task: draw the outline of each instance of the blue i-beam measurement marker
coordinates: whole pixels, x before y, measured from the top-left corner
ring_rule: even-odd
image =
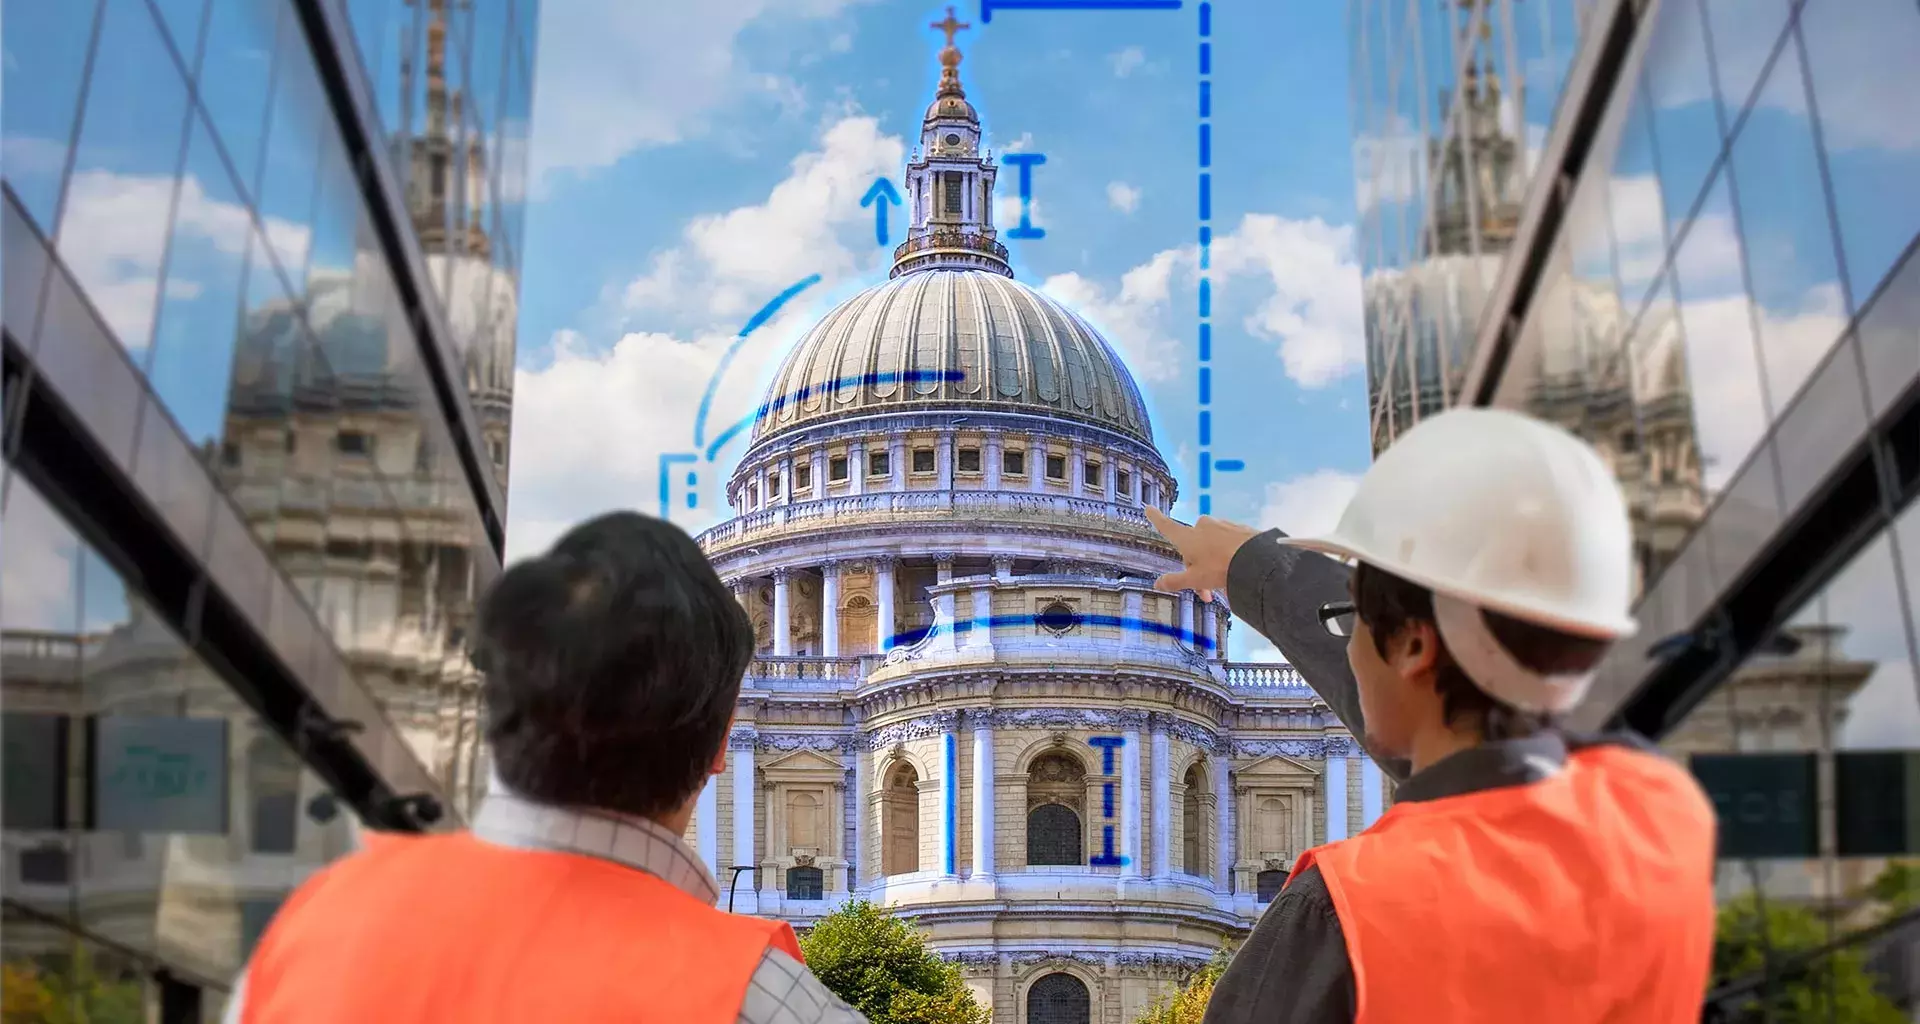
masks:
[[[1227,460],[1215,465],[1211,449],[1211,428],[1212,376],[1210,251],[1212,202],[1211,197],[1212,132],[1211,127],[1211,2],[1200,2],[1198,8],[1199,60],[1199,114],[1197,135],[1199,276],[1197,310],[1198,376],[1200,465],[1198,508],[1200,515],[1210,515],[1212,505],[1211,480],[1213,468],[1225,470],[1230,463],[1236,471],[1244,466],[1237,460]]]
[[[980,19],[983,24],[991,21],[993,10],[1066,10],[1070,11],[1093,10],[1176,10],[1182,8],[1182,0],[981,0]]]

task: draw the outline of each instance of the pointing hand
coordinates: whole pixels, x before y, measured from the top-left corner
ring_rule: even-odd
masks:
[[[1201,516],[1194,525],[1181,524],[1150,506],[1143,509],[1149,521],[1179,552],[1186,566],[1182,571],[1161,576],[1156,581],[1155,588],[1169,593],[1192,589],[1203,602],[1210,602],[1215,591],[1226,589],[1229,567],[1234,555],[1244,543],[1260,534],[1260,530],[1208,516]]]

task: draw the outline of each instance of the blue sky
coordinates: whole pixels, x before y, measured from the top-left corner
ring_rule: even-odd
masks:
[[[810,273],[823,276],[751,340],[724,376],[710,423],[728,424],[758,405],[775,360],[833,302],[886,278],[887,256],[906,226],[896,211],[884,250],[859,199],[878,173],[899,181],[938,75],[940,4],[814,0],[794,6],[735,0],[674,12],[606,2],[545,5],[536,78],[532,184],[521,304],[509,553],[538,549],[569,522],[612,506],[657,508],[659,453],[691,448],[693,410],[729,338],[761,304]],[[1351,253],[1354,197],[1342,4],[1216,5],[1213,12],[1214,433],[1216,457],[1245,459],[1245,473],[1215,476],[1214,514],[1302,529],[1335,514],[1367,458],[1359,274]],[[963,81],[997,155],[1018,149],[1046,155],[1033,180],[1034,218],[1045,239],[1009,242],[1019,279],[1073,303],[1114,341],[1147,392],[1161,449],[1191,493],[1197,476],[1196,340],[1198,33],[1196,5],[1176,11],[1001,11],[982,25],[976,1],[958,6]],[[1002,164],[996,217],[1003,232],[1017,217],[1017,172]],[[718,507],[720,472],[704,474],[702,512]],[[722,471],[741,453],[737,442],[719,456]]]

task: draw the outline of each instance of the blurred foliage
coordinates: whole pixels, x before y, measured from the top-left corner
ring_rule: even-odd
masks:
[[[1135,1024],[1201,1024],[1210,998],[1219,979],[1224,973],[1232,959],[1232,949],[1223,949],[1205,966],[1195,972],[1169,997],[1160,997],[1147,1012],[1135,1020]]]
[[[143,1024],[147,1021],[145,991],[138,978],[119,978],[104,974],[96,967],[92,951],[81,945],[62,971],[53,961],[11,960],[0,966],[0,1024]]]
[[[909,923],[893,916],[868,901],[853,901],[819,921],[800,943],[807,965],[828,989],[866,1015],[871,1024],[990,1024],[991,1009],[978,1005],[957,969],[929,949],[920,933]]]
[[[1736,1001],[1720,1004],[1722,1019],[1769,1021],[1773,1024],[1903,1024],[1908,1018],[1877,989],[1863,948],[1839,948],[1794,971],[1775,968],[1775,976],[1766,987]],[[1712,972],[1716,984],[1744,979],[1796,958],[1796,954],[1824,947],[1836,937],[1817,913],[1801,906],[1761,900],[1751,893],[1722,905],[1718,915]]]

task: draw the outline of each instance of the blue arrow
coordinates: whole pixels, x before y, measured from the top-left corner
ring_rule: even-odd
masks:
[[[862,207],[874,206],[875,212],[875,225],[877,244],[883,247],[888,244],[887,221],[888,204],[897,205],[901,204],[901,198],[889,179],[881,177],[876,178],[861,200]],[[887,202],[883,203],[875,202],[883,196]]]

